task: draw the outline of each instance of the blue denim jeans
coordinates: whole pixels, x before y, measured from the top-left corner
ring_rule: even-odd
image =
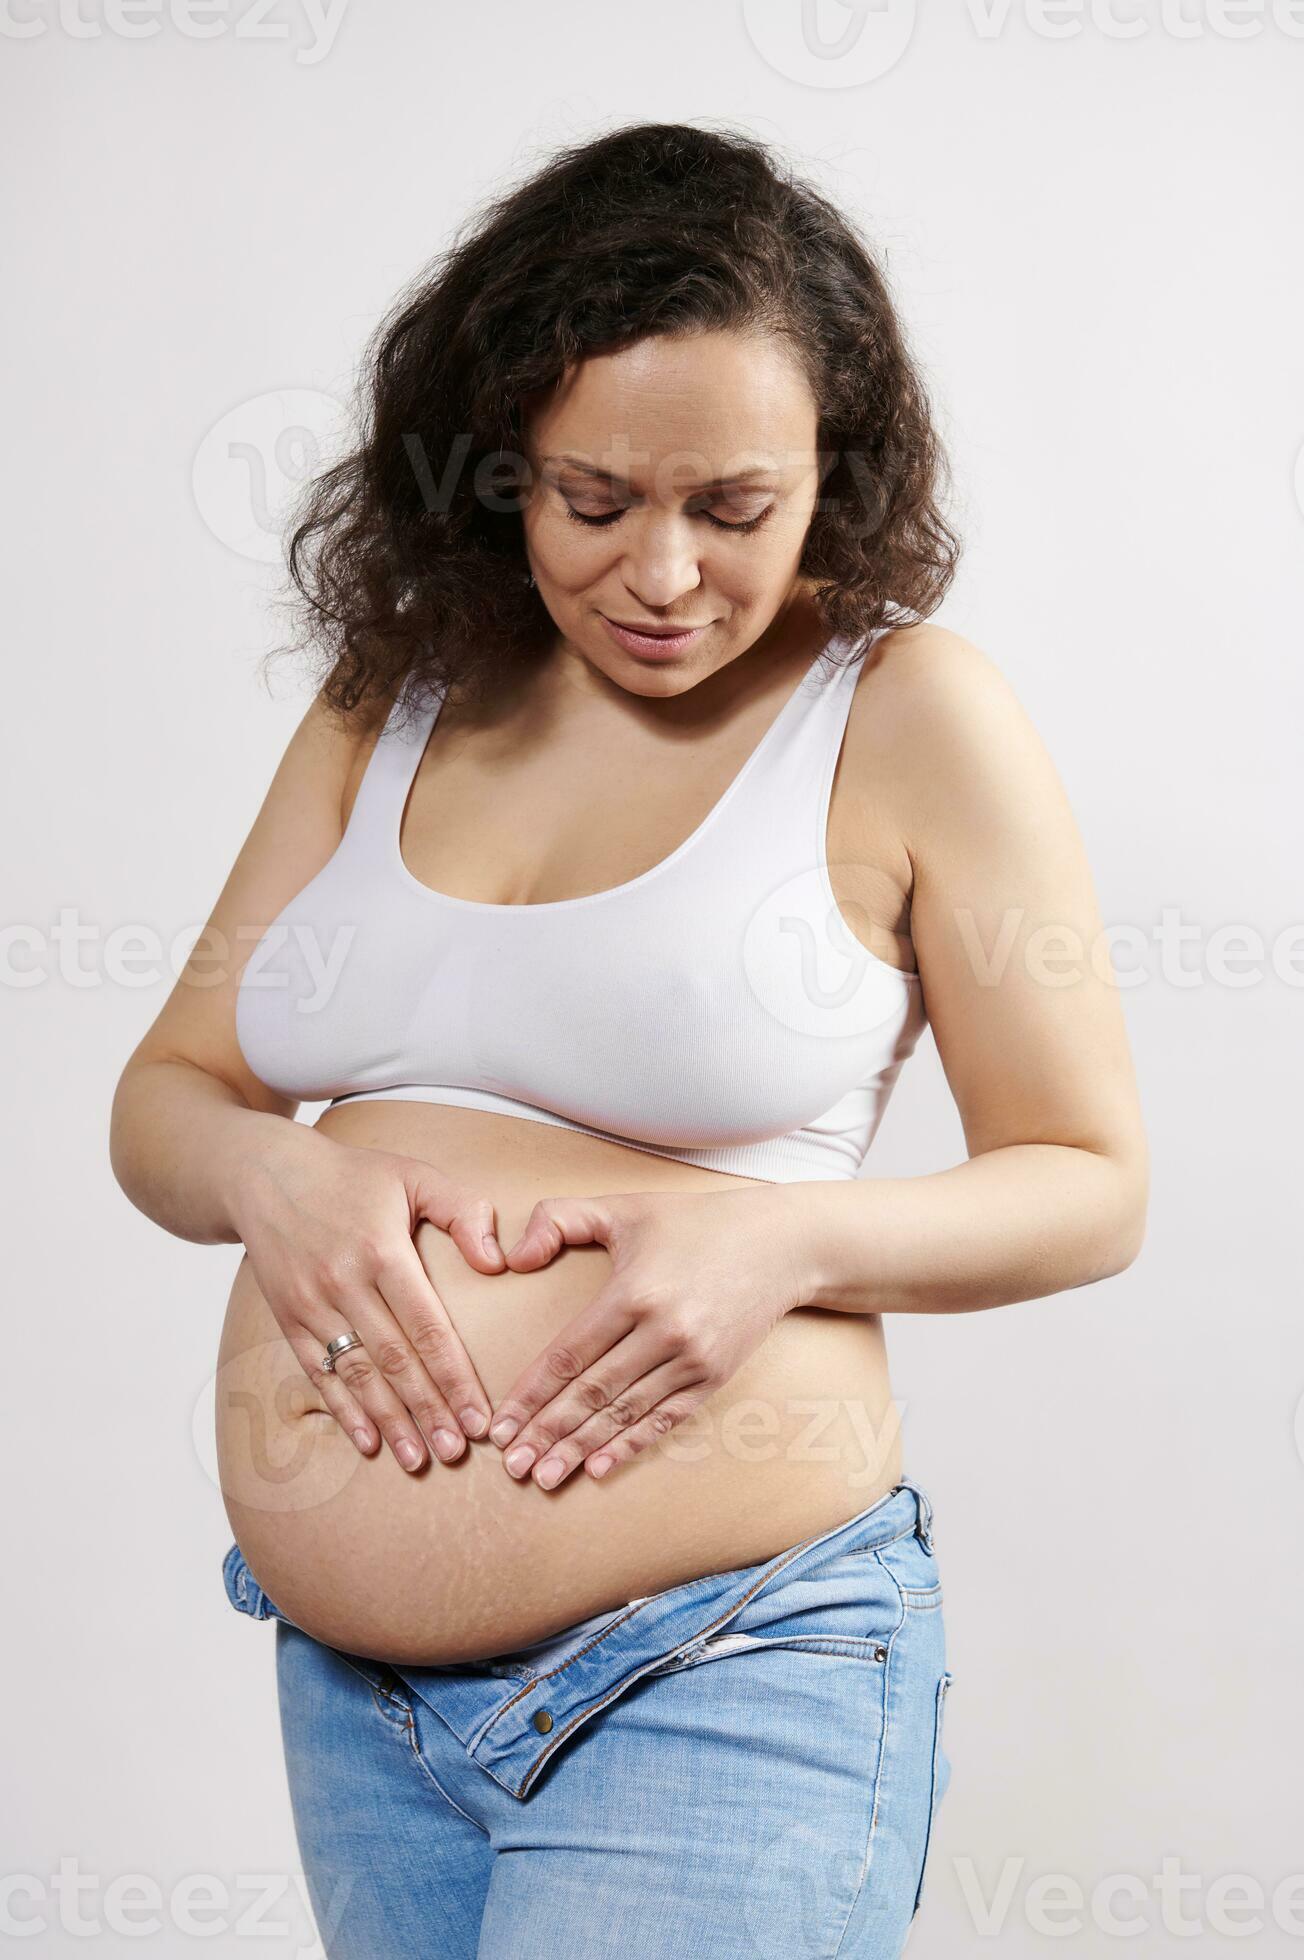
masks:
[[[222,1568],[231,1605],[256,1618],[277,1618],[277,1676],[282,1735],[298,1843],[323,1945],[331,1960],[502,1960],[559,1952],[571,1960],[896,1960],[920,1903],[933,1823],[951,1775],[941,1733],[947,1688],[941,1590],[927,1494],[906,1478],[861,1515],[754,1566],[706,1576],[581,1623],[535,1647],[481,1661],[434,1666],[394,1665],[322,1645],[278,1611],[232,1543]]]

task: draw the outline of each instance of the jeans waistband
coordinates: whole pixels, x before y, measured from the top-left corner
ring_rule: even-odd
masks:
[[[522,1799],[550,1757],[579,1727],[642,1675],[670,1659],[681,1659],[715,1635],[765,1587],[817,1569],[824,1560],[853,1551],[872,1551],[914,1530],[928,1552],[933,1550],[931,1502],[921,1487],[907,1478],[858,1516],[757,1565],[691,1581],[618,1610],[602,1628],[569,1652],[564,1633],[528,1667],[487,1671],[479,1664],[420,1667],[393,1665],[393,1670],[464,1745],[469,1755],[510,1794]]]

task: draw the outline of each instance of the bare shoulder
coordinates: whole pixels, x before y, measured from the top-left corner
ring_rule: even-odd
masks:
[[[896,735],[903,729],[944,739],[962,736],[965,728],[997,718],[1016,719],[1023,714],[1011,685],[994,660],[969,639],[949,629],[927,622],[887,632],[870,649],[857,691],[857,719],[866,725],[866,734],[889,731]]]
[[[363,774],[388,717],[396,689],[347,711],[332,706],[319,691],[309,704],[287,747],[281,770],[293,777],[296,791],[306,791],[338,815],[341,833],[348,820]]]
[[[1118,990],[1110,978],[1107,943],[1088,857],[1055,765],[1014,689],[995,661],[961,635],[927,624],[882,636],[861,681],[874,760],[886,778],[893,822],[908,848],[912,867],[911,934],[937,1049],[963,1124],[969,1155],[1023,1142],[1072,1145],[1143,1165],[1144,1142]]]
[[[911,857],[944,840],[979,835],[991,825],[1041,819],[1064,810],[1063,791],[1048,751],[1010,682],[993,658],[965,636],[929,621],[883,634],[867,656],[848,731],[848,743],[854,739],[857,773],[878,784]]]
[[[944,628],[925,624],[889,631],[874,642],[857,677],[832,787],[826,844],[834,892],[849,929],[880,958],[913,971],[918,964],[910,933],[917,872],[924,840],[937,821],[926,805],[931,785],[955,765],[947,759],[960,731],[975,721],[974,703],[998,693],[1002,684],[995,666],[969,642]]]

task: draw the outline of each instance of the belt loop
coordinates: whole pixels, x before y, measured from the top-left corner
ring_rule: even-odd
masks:
[[[915,1494],[917,1506],[917,1516],[915,1530],[926,1552],[932,1554],[934,1547],[932,1527],[933,1509],[931,1502],[924,1490],[907,1478],[906,1481]]]

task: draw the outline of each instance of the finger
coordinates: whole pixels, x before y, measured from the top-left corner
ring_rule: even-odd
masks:
[[[666,1342],[644,1324],[617,1341],[590,1366],[568,1382],[522,1426],[506,1453],[505,1463],[510,1475],[519,1476],[529,1473],[535,1458],[540,1458],[624,1394],[630,1386],[663,1364],[676,1363],[675,1386],[694,1377],[680,1357],[668,1352]]]
[[[507,1264],[514,1271],[531,1271],[549,1263],[563,1247],[597,1243],[607,1245],[613,1222],[610,1205],[603,1197],[580,1197],[545,1198],[537,1201],[518,1240],[506,1253]]]
[[[585,1470],[593,1477],[601,1479],[614,1467],[663,1442],[670,1432],[694,1413],[710,1392],[710,1384],[704,1382],[698,1386],[676,1392],[664,1399],[637,1422],[586,1459]]]
[[[452,1421],[458,1447],[454,1454],[461,1454],[463,1434],[479,1437],[488,1430],[492,1405],[468,1353],[414,1245],[410,1241],[389,1260],[378,1276],[380,1292],[407,1338],[416,1357],[415,1392],[422,1395],[422,1404],[408,1403],[430,1434],[432,1422]]]
[[[556,1489],[584,1460],[636,1426],[655,1406],[688,1387],[682,1366],[672,1359],[632,1382],[592,1416],[549,1446],[533,1467],[533,1480],[543,1489]]]
[[[494,1206],[488,1198],[473,1198],[445,1176],[410,1159],[404,1178],[414,1223],[424,1219],[446,1231],[473,1269],[492,1274],[504,1270],[504,1255],[497,1237]]]
[[[363,1455],[371,1456],[379,1442],[378,1432],[345,1384],[333,1372],[327,1373],[321,1363],[326,1343],[301,1327],[288,1341],[299,1365],[321,1402]],[[342,1325],[335,1331],[344,1332]]]
[[[393,1285],[388,1265],[376,1284],[339,1303],[364,1344],[339,1356],[336,1366],[350,1388],[371,1412],[371,1395],[377,1381],[383,1381],[402,1406],[407,1417],[440,1460],[451,1463],[465,1451],[465,1435],[438,1385],[431,1379],[379,1284]]]
[[[360,1408],[406,1471],[422,1470],[428,1459],[423,1440],[402,1400],[373,1363],[365,1347],[351,1349],[340,1355],[330,1371],[322,1364],[327,1343],[345,1332],[356,1332],[366,1340],[351,1314],[323,1306],[315,1309],[305,1325],[308,1339],[316,1343],[315,1350],[299,1357],[311,1381],[331,1409],[340,1389]]]
[[[631,1307],[623,1304],[612,1285],[601,1290],[520,1375],[494,1409],[489,1436],[500,1447],[511,1442],[530,1419],[570,1383],[578,1379],[601,1356],[629,1334],[638,1321]]]

